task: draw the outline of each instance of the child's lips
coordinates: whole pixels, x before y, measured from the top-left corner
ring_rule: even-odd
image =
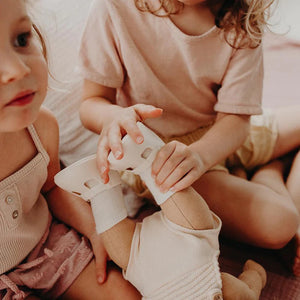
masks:
[[[31,91],[27,90],[29,91],[24,91],[20,93],[19,93],[6,105],[9,106],[23,106],[28,104],[31,103],[35,95],[35,92]]]

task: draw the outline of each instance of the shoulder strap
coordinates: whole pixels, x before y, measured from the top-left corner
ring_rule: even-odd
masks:
[[[32,124],[28,126],[28,130],[32,138],[37,149],[43,156],[47,163],[48,164],[50,159],[48,154],[43,145],[33,124]]]

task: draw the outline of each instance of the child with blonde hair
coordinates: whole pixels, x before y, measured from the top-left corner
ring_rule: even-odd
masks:
[[[140,295],[135,288],[124,279],[118,269],[112,269],[108,274],[107,281],[102,285],[97,283],[95,265],[99,264],[98,260],[106,259],[100,236],[96,232],[90,206],[55,186],[53,177],[60,169],[58,154],[58,126],[52,114],[41,107],[46,95],[48,75],[45,46],[41,34],[28,16],[26,0],[0,0],[0,152],[0,275],[0,299],[14,299],[91,299],[140,299]],[[74,227],[72,229],[52,217],[52,215]],[[93,255],[89,240],[95,252],[96,264]],[[86,236],[82,237],[78,232]]]
[[[152,165],[152,175],[162,191],[179,191],[191,185],[201,194],[212,211],[220,217],[223,223],[222,233],[230,237],[256,246],[275,249],[282,247],[296,235],[297,249],[294,264],[294,274],[299,273],[299,214],[294,202],[299,208],[299,152],[296,156],[286,180],[283,175],[285,168],[283,161],[276,159],[293,150],[299,149],[300,137],[299,107],[262,114],[261,101],[262,96],[263,70],[262,38],[269,6],[273,0],[240,0],[236,1],[214,0],[94,0],[83,36],[80,54],[82,73],[85,79],[83,98],[80,113],[84,126],[100,135],[99,140],[97,158],[100,174],[104,182],[108,182],[109,165],[107,160],[110,150],[118,160],[123,156],[121,139],[126,133],[138,144],[143,143],[143,136],[136,125],[136,121],[142,121],[165,141],[166,145],[159,151]],[[125,172],[122,177],[143,197],[150,195],[141,181]],[[228,173],[228,166],[231,170],[245,168],[253,173],[250,179]]]

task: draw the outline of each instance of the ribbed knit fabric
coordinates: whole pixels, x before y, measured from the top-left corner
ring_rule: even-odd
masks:
[[[172,222],[166,218],[161,210],[143,219],[143,223],[136,223],[136,227],[134,233],[131,245],[131,250],[127,269],[123,271],[124,278],[131,282],[141,293],[144,299],[163,300],[191,300],[222,299],[222,295],[221,291],[222,285],[218,263],[219,249],[218,236],[221,226],[221,221],[213,212],[214,226],[210,229],[200,230],[188,229]]]
[[[156,294],[149,297],[143,297],[143,299],[160,300],[191,300],[195,299],[200,300],[212,300],[216,299],[221,300],[222,298],[222,292],[221,288],[222,286],[220,274],[218,265],[216,260],[214,263],[207,264],[184,275],[176,280],[165,285],[158,290]]]
[[[4,273],[20,263],[24,259],[40,240],[46,230],[49,216],[49,212],[46,201],[40,193],[40,191],[47,178],[47,166],[49,162],[49,156],[43,147],[32,124],[28,129],[33,140],[37,148],[38,152],[36,156],[24,166],[16,172],[0,182],[0,274]]]

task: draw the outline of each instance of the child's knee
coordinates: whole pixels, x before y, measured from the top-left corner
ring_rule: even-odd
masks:
[[[276,209],[269,214],[263,222],[260,232],[260,238],[262,242],[261,246],[272,249],[279,249],[283,247],[292,239],[296,232],[299,226],[299,216],[298,212],[290,207],[283,207],[285,208]]]

